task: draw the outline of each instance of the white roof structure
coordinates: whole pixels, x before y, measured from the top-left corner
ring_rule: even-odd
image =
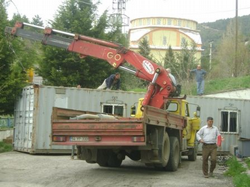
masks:
[[[243,99],[250,100],[250,89],[245,89],[243,90],[238,90],[227,92],[220,93],[214,94],[205,95],[202,97],[210,97],[223,98],[238,99]]]

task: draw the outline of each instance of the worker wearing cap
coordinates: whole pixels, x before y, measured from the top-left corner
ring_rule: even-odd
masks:
[[[213,119],[212,117],[208,117],[207,120],[207,125],[203,126],[197,133],[196,135],[197,139],[200,143],[203,143],[202,150],[202,156],[203,160],[202,167],[203,173],[205,178],[208,178],[209,176],[213,176],[213,172],[216,166],[217,154],[217,147],[216,143],[217,141],[217,137],[221,134],[216,126],[213,126]],[[208,159],[210,155],[211,164],[210,167],[210,172],[208,175]]]

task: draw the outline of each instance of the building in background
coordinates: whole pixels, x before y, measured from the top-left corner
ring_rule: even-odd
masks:
[[[137,18],[130,21],[129,36],[129,48],[134,51],[139,52],[139,43],[144,37],[148,40],[151,52],[151,53],[157,61],[162,63],[165,56],[167,50],[171,47],[176,54],[182,49],[182,42],[186,41],[189,44],[190,48],[193,42],[196,44],[197,53],[195,54],[196,60],[200,61],[202,49],[202,44],[201,37],[197,29],[197,22],[195,21],[186,19],[169,17],[146,17],[142,18]]]

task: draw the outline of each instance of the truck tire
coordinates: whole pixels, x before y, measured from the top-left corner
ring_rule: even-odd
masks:
[[[178,169],[180,158],[180,147],[179,142],[177,137],[172,136],[171,138],[170,136],[170,155],[168,163],[165,169],[168,171],[176,171]]]
[[[117,154],[112,151],[109,153],[108,164],[108,166],[111,167],[120,167],[122,162],[122,160],[120,159],[118,159]]]
[[[189,161],[196,161],[197,153],[197,146],[193,147],[195,148],[190,148],[188,158]]]
[[[109,152],[111,151],[103,149],[98,149],[97,154],[97,163],[100,164],[98,165],[102,167],[106,167],[108,166]]]
[[[169,160],[170,154],[170,142],[169,137],[167,132],[165,132],[163,140],[163,143],[161,149],[159,149],[159,153],[161,156],[160,162],[162,163],[158,164],[154,164],[155,168],[158,169],[164,169],[166,166]]]

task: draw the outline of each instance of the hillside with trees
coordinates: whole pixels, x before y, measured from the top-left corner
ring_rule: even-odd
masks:
[[[214,41],[214,45],[218,45],[223,35],[227,29],[228,26],[231,21],[234,21],[235,18],[229,18],[227,19],[221,19],[214,22],[210,22],[202,23],[198,24],[197,28],[200,32],[203,44],[203,49],[205,49],[209,48],[209,43],[210,41]],[[240,33],[246,37],[246,39],[250,39],[250,26],[249,21],[250,19],[250,15],[248,15],[244,16],[238,17],[238,22]]]

